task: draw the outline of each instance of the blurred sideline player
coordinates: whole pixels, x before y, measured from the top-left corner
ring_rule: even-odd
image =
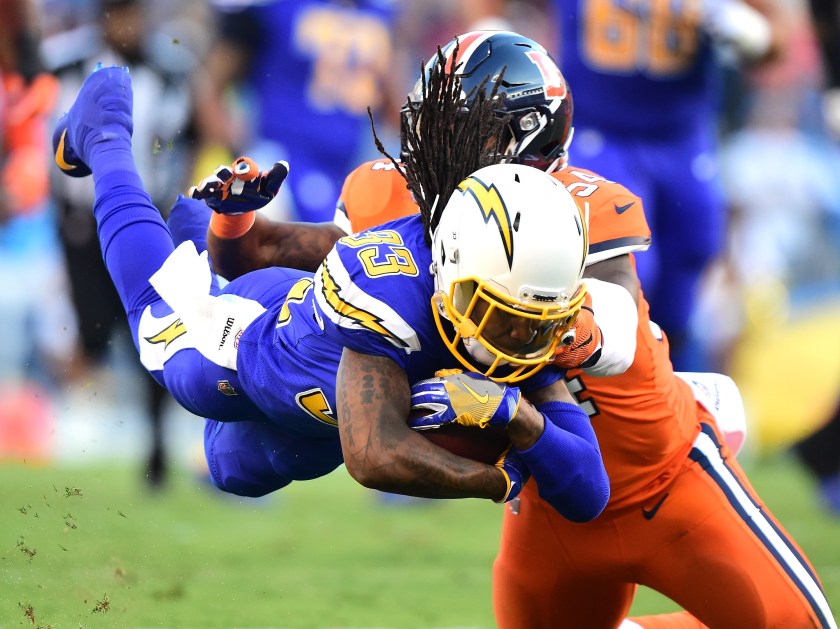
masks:
[[[721,98],[720,60],[753,63],[772,59],[782,48],[783,26],[774,24],[773,4],[765,0],[700,0],[693,2],[654,2],[595,0],[584,2],[552,1],[558,33],[557,50],[566,77],[573,86],[580,113],[576,120],[576,165],[594,169],[611,180],[620,181],[643,199],[654,239],[648,251],[637,257],[638,271],[653,315],[670,336],[672,361],[679,370],[695,369],[703,360],[688,329],[701,275],[711,260],[723,249],[725,208],[717,161],[718,112]]]
[[[517,165],[497,164],[500,121],[492,108],[492,95],[481,94],[468,110],[463,111],[459,79],[438,63],[415,113],[447,143],[448,152],[422,146],[405,178],[417,194],[422,212],[388,224],[389,228],[340,239],[314,275],[277,267],[258,270],[215,290],[208,264],[190,241],[175,248],[171,234],[143,190],[131,150],[132,90],[128,68],[99,68],[86,79],[73,106],[56,128],[55,156],[63,171],[93,172],[96,195],[94,210],[105,262],[123,302],[143,364],[184,408],[206,417],[205,442],[212,479],[221,489],[241,495],[261,495],[294,482],[323,476],[344,463],[351,476],[364,486],[410,495],[440,498],[481,497],[503,502],[514,499],[530,475],[540,479],[540,495],[566,517],[585,522],[600,514],[608,497],[608,482],[588,418],[573,401],[558,370],[547,363],[573,324],[586,294],[580,279],[586,252],[586,228],[570,193],[543,172]],[[512,445],[493,466],[449,454],[413,431],[408,424],[412,384],[433,377],[437,369],[461,366],[478,373],[438,376],[423,384],[442,405],[435,417],[442,422],[495,426],[506,431]],[[271,469],[269,478],[252,473],[262,465]],[[275,194],[286,173],[273,180]],[[432,249],[447,255],[432,261]]]
[[[502,111],[512,115],[510,137],[519,160],[547,169],[568,188],[589,218],[590,242],[585,281],[594,287],[591,277],[625,288],[634,298],[637,310],[631,311],[636,356],[625,374],[598,378],[597,366],[567,372],[567,384],[593,420],[611,482],[611,499],[604,514],[587,526],[572,525],[555,516],[530,485],[520,496],[517,514],[506,512],[500,553],[494,568],[494,602],[500,627],[617,627],[629,610],[638,583],[665,594],[711,626],[834,626],[818,581],[806,559],[755,495],[717,427],[743,412],[733,381],[715,374],[675,374],[668,358],[668,339],[650,318],[634,267],[633,252],[645,249],[650,237],[640,198],[593,173],[564,163],[571,126],[571,96],[558,68],[539,45],[513,33],[468,33],[460,37],[459,70],[466,91],[505,68],[502,95],[529,91],[539,96],[520,108],[517,101],[502,100]],[[384,159],[362,165],[346,179],[335,223],[343,226],[271,223],[258,216],[248,218],[249,229],[235,238],[220,238],[217,231],[230,219],[214,213],[208,239],[214,264],[234,275],[276,260],[306,266],[325,254],[331,237],[417,210],[394,165]],[[686,612],[634,619],[642,627],[703,627]],[[219,196],[212,178],[196,191],[197,196]],[[736,450],[744,434],[736,429],[726,434]],[[595,322],[604,315],[594,291]],[[604,347],[616,340],[613,334],[604,333]]]
[[[383,107],[390,91],[385,81],[393,64],[392,28],[400,5],[392,0],[298,0],[294,2],[274,0],[213,0],[219,35],[205,61],[206,72],[196,81],[199,130],[204,150],[221,147],[228,151],[284,155],[295,167],[296,177],[285,186],[293,207],[292,214],[300,220],[315,221],[329,220],[345,174],[357,163],[367,127],[366,106]],[[230,89],[237,86],[246,110],[254,113],[240,124],[231,124],[235,108],[231,107]]]
[[[55,104],[58,91],[57,81],[44,70],[38,51],[37,11],[32,1],[20,2],[0,1],[0,5],[4,18],[0,26],[0,225],[18,216],[27,216],[43,211],[49,194],[49,174],[43,159],[47,141],[46,122]]]
[[[817,482],[817,486],[823,505],[834,515],[840,518],[840,397],[838,397],[837,406],[829,419],[815,430],[792,445],[792,451]],[[825,89],[822,96],[823,116],[826,128],[835,140],[840,141],[840,12],[836,0],[810,0],[809,5],[816,36],[821,49],[826,77]]]

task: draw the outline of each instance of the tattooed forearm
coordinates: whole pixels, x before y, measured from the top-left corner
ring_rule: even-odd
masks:
[[[275,223],[273,233],[267,234],[264,241],[265,247],[264,251],[270,266],[278,266],[294,268],[309,271],[315,271],[339,238],[345,235],[343,231],[332,223],[315,224],[293,223]]]
[[[410,390],[405,373],[397,364],[385,357],[364,355],[345,349],[337,376],[337,405],[340,437],[346,466],[351,475],[364,485],[382,490],[427,497],[444,498],[476,497],[499,498],[505,491],[505,482],[501,473],[490,466],[452,455],[408,428],[406,421],[410,405]]]
[[[314,271],[327,255],[337,240],[345,234],[341,229],[332,223],[315,224],[274,222],[258,215],[254,225],[244,235],[234,239],[222,239],[215,236],[212,232],[208,234],[208,247],[215,271],[228,279],[233,279],[253,270],[275,266],[287,267],[308,271]]]

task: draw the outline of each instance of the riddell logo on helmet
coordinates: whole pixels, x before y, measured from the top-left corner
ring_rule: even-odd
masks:
[[[513,93],[508,93],[505,98],[512,101],[518,99],[536,94],[542,94],[545,90],[541,87],[539,88],[532,88]]]
[[[545,302],[553,302],[557,301],[558,297],[554,295],[555,296],[535,294],[531,297],[534,301]]]

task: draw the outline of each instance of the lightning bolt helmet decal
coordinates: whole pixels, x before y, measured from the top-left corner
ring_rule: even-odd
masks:
[[[476,177],[472,176],[459,183],[458,189],[464,194],[469,193],[473,196],[486,224],[493,218],[498,228],[508,263],[509,268],[512,268],[514,248],[512,225],[508,210],[495,185],[491,183],[489,186]]]

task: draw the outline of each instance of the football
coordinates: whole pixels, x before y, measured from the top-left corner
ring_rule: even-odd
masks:
[[[501,455],[510,445],[507,435],[503,429],[489,427],[485,428],[471,427],[452,423],[439,428],[421,431],[416,431],[434,444],[458,456],[492,465],[496,463]],[[421,409],[410,411],[409,420],[430,413]]]

